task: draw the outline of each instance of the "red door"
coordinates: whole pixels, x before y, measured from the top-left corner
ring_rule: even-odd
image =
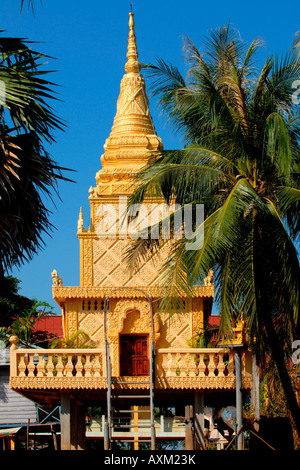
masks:
[[[120,375],[127,376],[142,376],[149,375],[148,343],[148,335],[137,335],[133,334],[131,335],[120,335]]]

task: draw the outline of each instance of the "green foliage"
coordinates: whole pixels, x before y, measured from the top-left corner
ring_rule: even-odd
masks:
[[[43,317],[47,316],[52,314],[52,307],[45,302],[40,302],[34,299],[32,307],[19,313],[18,317],[17,317],[9,327],[0,327],[0,335],[8,345],[8,340],[9,336],[14,335],[18,337],[19,341],[27,347],[36,344],[36,342],[42,339],[46,339],[48,335],[43,335],[43,338],[35,329],[37,321]]]
[[[56,338],[50,341],[49,346],[50,348],[57,349],[70,349],[83,348],[81,349],[91,348],[90,339],[89,335],[82,330],[77,330],[76,332],[70,335],[63,338]]]
[[[262,378],[260,385],[260,400],[261,414],[270,417],[288,417],[290,413],[285,397],[284,392],[276,366],[269,358],[264,364]],[[289,366],[289,372],[294,388],[297,389],[297,373],[299,373],[299,366]]]
[[[211,324],[207,322],[204,322],[204,324],[203,328],[197,331],[193,338],[189,341],[189,345],[192,347],[198,348],[202,348],[215,347],[216,344],[218,340],[219,327]]]
[[[35,5],[35,1],[33,0],[28,0],[28,8],[32,10],[33,13],[34,11]],[[20,9],[22,13],[24,6],[24,2],[25,4],[24,0],[21,0],[21,2]],[[41,2],[42,4],[42,1]]]
[[[19,285],[21,281],[11,276],[5,277],[0,277],[0,325],[6,327],[10,325],[13,321],[22,311],[31,309],[34,305],[34,301],[26,297],[19,294]]]
[[[1,269],[6,270],[31,258],[43,245],[43,235],[50,233],[53,227],[49,221],[50,212],[45,203],[44,195],[51,200],[57,193],[57,184],[59,180],[67,180],[62,173],[64,169],[58,165],[49,155],[46,149],[46,144],[55,142],[54,135],[55,131],[64,129],[65,125],[53,112],[48,101],[57,99],[53,90],[54,84],[45,78],[50,72],[45,70],[44,61],[50,58],[34,50],[30,41],[25,41],[19,38],[0,37],[0,81],[1,85],[0,102],[0,254]]]

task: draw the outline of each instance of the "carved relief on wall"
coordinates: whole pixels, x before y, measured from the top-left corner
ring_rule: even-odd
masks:
[[[109,313],[107,321],[108,323],[108,337],[111,331],[115,331],[119,333],[123,332],[124,328],[131,329],[130,333],[149,333],[152,337],[150,308],[148,301],[143,299],[129,299],[125,300],[121,299],[117,302],[114,311]]]
[[[77,300],[68,300],[66,304],[66,309],[67,317],[66,315],[67,323],[67,336],[69,336],[77,332],[78,327],[77,310]]]
[[[133,287],[137,287],[156,286],[159,275],[159,269],[152,260],[144,261],[137,272],[131,272],[123,261],[124,257],[124,251],[128,243],[128,240],[112,239],[95,239],[93,242],[93,268],[94,272],[93,277],[95,286],[108,287],[120,287],[124,286]],[[160,258],[160,266],[162,262]]]
[[[197,297],[192,300],[192,328],[193,334],[194,334],[200,331],[203,327],[203,298]]]
[[[126,75],[122,78],[121,85],[121,92],[117,104],[117,111],[116,118],[120,116],[124,116],[132,114],[138,114],[146,116],[149,116],[149,106],[148,99],[145,93],[145,83],[143,78],[141,75],[135,76]]]
[[[120,352],[119,335],[127,333],[144,334],[148,334],[150,343],[152,340],[152,327],[150,310],[150,306],[147,300],[143,299],[125,299],[127,300],[120,299],[116,304],[114,310],[108,313],[107,320],[107,338],[110,345],[110,350],[112,366],[112,375],[119,376],[120,366],[119,360],[120,356]]]
[[[104,333],[103,322],[104,316],[103,311],[99,311],[95,312],[79,312],[78,317],[78,328],[88,334],[90,340],[91,346],[97,347],[99,348],[104,347]]]
[[[175,313],[171,315],[167,313],[160,313],[161,324],[160,331],[160,336],[159,340],[156,345],[157,348],[184,348],[188,347],[188,343],[191,338],[192,333],[191,326],[191,312],[184,312],[180,313]]]
[[[90,238],[85,237],[82,241],[83,247],[82,262],[83,284],[85,286],[92,286],[93,284],[93,247],[92,242],[94,241]]]

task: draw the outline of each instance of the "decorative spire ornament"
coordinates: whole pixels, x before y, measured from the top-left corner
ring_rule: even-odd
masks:
[[[82,207],[80,207],[79,217],[77,226],[77,230],[79,231],[83,231],[84,229],[83,224],[84,224],[83,220],[83,216]]]
[[[134,19],[134,15],[132,11],[132,9],[129,14],[129,30],[128,43],[127,58],[128,60],[125,65],[125,71],[128,73],[139,73],[141,69],[141,66],[138,60],[138,56],[134,26],[135,26]]]
[[[162,143],[155,130],[149,108],[149,102],[146,92],[145,81],[141,73],[141,65],[138,59],[138,55],[135,32],[134,15],[131,8],[129,15],[129,30],[125,69],[125,73],[121,81],[116,113],[110,134],[105,143],[104,148],[105,153],[101,157],[102,168],[96,174],[97,187],[90,190],[91,199],[100,195],[119,194],[130,194],[132,190],[132,181],[136,172],[140,170],[154,153],[162,150]]]

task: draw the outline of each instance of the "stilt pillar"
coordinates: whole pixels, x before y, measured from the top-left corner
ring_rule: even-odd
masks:
[[[76,400],[72,400],[71,405],[71,450],[85,450],[85,408],[82,403],[81,403]]]
[[[70,394],[69,390],[62,390],[61,393],[61,414],[60,418],[61,428],[61,450],[71,450],[71,401]]]
[[[205,448],[204,422],[204,392],[201,390],[195,390],[194,395],[194,428],[195,446],[195,450],[204,450]]]
[[[61,450],[85,450],[85,410],[83,405],[76,400],[71,398],[69,390],[65,390],[61,392],[61,447],[60,445]]]
[[[188,450],[194,450],[194,442],[193,421],[193,406],[188,404],[185,408],[185,449]]]

